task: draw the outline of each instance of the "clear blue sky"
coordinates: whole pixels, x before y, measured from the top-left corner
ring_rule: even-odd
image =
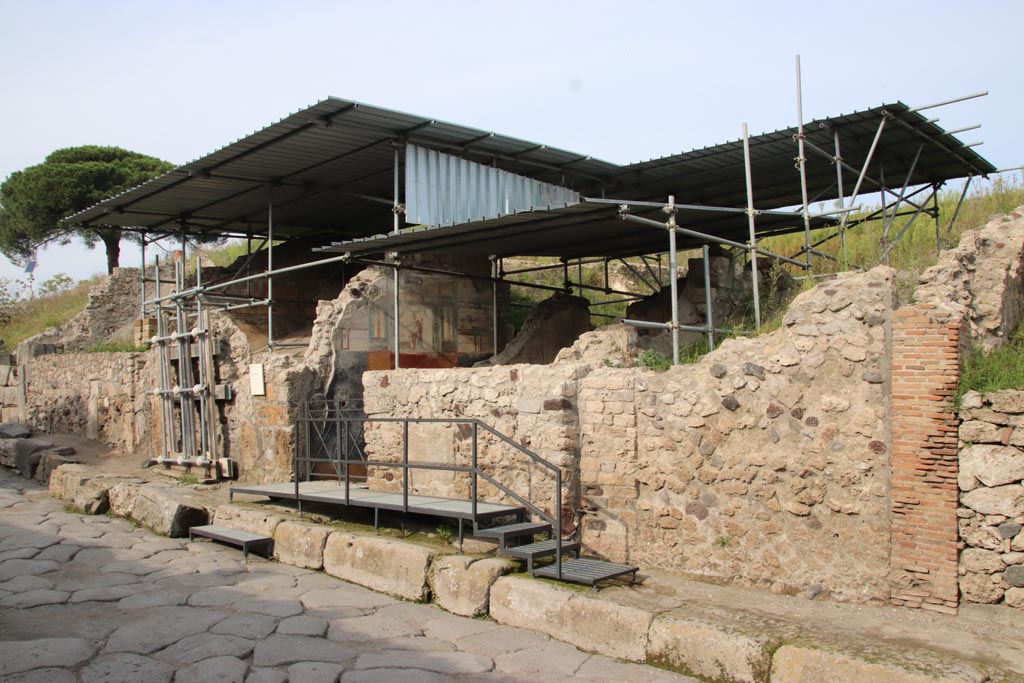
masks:
[[[981,122],[983,129],[962,135],[966,141],[985,140],[979,151],[1000,168],[1024,164],[1024,147],[1018,133],[1024,83],[1021,76],[1020,28],[1024,23],[1024,2],[1004,1],[765,2],[526,1],[302,2],[149,2],[0,0],[0,177],[43,160],[55,148],[86,144],[116,145],[182,164],[331,94],[499,132],[618,162],[636,161],[739,138],[744,120],[754,134],[796,124],[794,55],[802,55],[805,120],[842,113],[900,99],[915,106],[987,89],[989,97],[936,110],[947,130]],[[103,252],[72,246],[42,253],[37,279],[63,272],[78,278],[105,270]],[[20,277],[20,271],[0,257],[0,277]],[[137,266],[138,253],[124,244],[121,263]]]

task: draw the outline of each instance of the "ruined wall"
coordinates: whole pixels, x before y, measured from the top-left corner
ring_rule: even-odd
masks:
[[[112,274],[102,278],[98,284],[90,290],[87,304],[81,312],[61,327],[49,329],[22,342],[18,347],[16,354],[22,364],[32,357],[53,353],[84,351],[94,346],[107,343],[130,343],[132,339],[132,326],[141,309],[141,289],[140,270],[136,268],[115,268]]]
[[[489,365],[544,364],[552,362],[561,350],[572,345],[582,334],[590,330],[591,318],[588,300],[583,297],[557,293],[535,305],[531,310],[519,333],[497,354],[482,362]]]
[[[962,548],[959,559],[959,586],[963,601],[977,603],[1004,603],[1010,606],[1024,609],[1024,450],[1024,390],[1007,390],[984,395],[972,391],[963,397],[960,429],[959,506],[956,511]]]
[[[889,460],[887,347],[894,293],[894,272],[885,267],[861,275],[844,275],[797,298],[781,330],[750,340],[731,340],[697,364],[657,373],[641,368],[606,367],[619,363],[622,343],[598,344],[595,337],[622,335],[617,329],[585,334],[576,345],[589,351],[565,350],[552,366],[517,366],[456,371],[400,371],[365,375],[367,412],[374,415],[477,416],[569,465],[579,456],[579,511],[583,514],[582,539],[590,551],[615,559],[785,591],[827,590],[840,599],[883,600],[888,599]],[[425,452],[454,463],[465,448],[456,435],[436,431],[420,439]],[[372,431],[367,441],[374,456],[397,453],[396,430],[382,428]],[[435,475],[416,490],[451,495],[450,479]]]
[[[146,361],[146,353],[64,353],[35,357],[27,367],[25,416],[28,423],[39,431],[78,433],[127,452],[134,452],[139,445],[147,442],[150,435],[150,415],[136,401],[146,389],[140,381]]]
[[[838,599],[881,600],[887,599],[889,459],[887,346],[894,293],[894,273],[883,267],[864,274],[842,276],[796,298],[780,330],[751,340],[729,340],[695,365],[677,366],[664,373],[603,368],[591,372],[580,384],[580,421],[582,426],[581,481],[586,512],[582,536],[587,547],[612,558],[787,592],[826,590]]]
[[[578,497],[579,430],[576,413],[579,366],[566,364],[552,366],[520,365],[450,370],[421,369],[365,373],[365,412],[370,419],[380,416],[478,418],[562,469],[566,529],[571,531],[574,516],[569,503]],[[550,513],[555,510],[555,481],[551,471],[532,463],[529,458],[481,431],[478,438],[478,465],[504,485]],[[470,466],[473,434],[470,425],[438,424],[411,424],[409,462]],[[469,475],[421,470],[410,473],[410,492],[469,499],[471,493]],[[367,426],[367,453],[370,460],[401,461],[401,425],[370,422]],[[371,469],[370,488],[401,490],[401,470],[377,467]],[[480,479],[479,499],[492,502],[514,502],[489,484]]]
[[[943,251],[937,264],[923,272],[914,295],[915,302],[952,303],[967,308],[971,339],[983,349],[990,350],[1004,343],[1024,318],[1024,207],[1020,207],[1011,213],[991,221],[979,229],[965,232],[956,248]]]
[[[400,276],[399,336],[400,366],[408,368],[453,368],[470,366],[494,353],[493,292],[491,283],[405,269]],[[395,366],[394,343],[394,274],[391,268],[372,266],[356,275],[336,299],[319,303],[312,339],[304,361],[318,368],[325,381],[323,393],[333,398],[358,398],[362,396],[362,376],[364,371],[389,369]],[[473,270],[464,264],[461,270]]]
[[[958,247],[942,253],[938,263],[923,274],[910,302],[897,313],[894,336],[893,365],[893,513],[891,573],[892,601],[901,605],[954,613],[959,602],[957,540],[959,454],[957,432],[960,421],[954,398],[961,370],[972,347],[990,349],[1005,343],[1024,315],[1024,212],[1020,209],[964,234]]]

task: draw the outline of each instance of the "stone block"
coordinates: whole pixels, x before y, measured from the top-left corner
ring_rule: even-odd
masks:
[[[490,558],[482,559],[464,555],[449,555],[436,557],[431,566],[428,579],[434,596],[438,604],[447,611],[463,616],[482,616],[488,614],[490,589],[497,579],[516,570],[516,564],[510,560],[499,558]]]
[[[515,577],[498,578],[491,589],[490,608],[491,617],[502,624],[537,630],[557,639],[570,643],[583,650],[634,661],[643,662],[646,657],[647,634],[652,620],[652,614],[642,609],[583,594],[570,589],[535,580]]]
[[[65,464],[75,464],[79,462],[72,457],[60,454],[51,450],[40,453],[40,459],[38,467],[35,473],[35,479],[47,485],[53,472],[59,467]]]
[[[140,491],[145,484],[140,480],[125,480],[116,484],[109,490],[108,495],[110,510],[111,513],[117,516],[131,519],[133,510]]]
[[[130,518],[158,533],[172,537],[187,537],[189,527],[207,524],[209,519],[209,512],[196,498],[183,490],[148,484],[140,487],[132,509]]]
[[[294,566],[319,570],[323,568],[324,558],[324,549],[331,529],[323,525],[286,521],[282,521],[276,528],[273,535],[274,539],[274,556],[281,562]]]
[[[436,551],[416,544],[377,537],[367,537],[336,531],[328,537],[324,551],[324,571],[332,576],[376,590],[414,601],[426,601],[429,594],[427,572]]]
[[[958,481],[962,490],[973,490],[979,481],[985,486],[992,487],[1013,483],[1024,479],[1024,460],[1019,449],[1012,446],[977,444],[961,450],[959,458],[960,463]]]
[[[51,494],[59,498],[68,506],[88,514],[104,514],[109,508],[108,490],[120,480],[116,477],[104,476],[94,469],[86,465],[61,465],[51,476],[49,488]]]
[[[13,451],[14,465],[19,472],[25,477],[32,478],[39,461],[38,453],[49,448],[53,447],[54,443],[39,439],[15,439],[13,442]]]
[[[987,488],[980,488],[969,491],[961,496],[961,501],[966,507],[986,515],[1001,515],[1007,517],[1016,517],[1024,514],[1024,487],[1016,484]]]
[[[218,506],[214,513],[212,523],[231,528],[256,534],[273,537],[277,526],[285,520],[285,516],[259,506],[233,503]]]
[[[649,661],[666,664],[690,674],[712,680],[748,683],[768,683],[771,666],[772,641],[768,634],[743,634],[723,625],[703,622],[671,613],[656,617],[651,625],[647,650]]]
[[[867,661],[846,655],[803,646],[787,645],[780,648],[773,657],[771,676],[772,683],[819,683],[824,680],[836,683],[877,683],[882,680],[888,683],[980,683],[988,678],[985,674],[965,666],[949,666],[938,662],[927,671],[911,669],[894,662],[876,661]]]

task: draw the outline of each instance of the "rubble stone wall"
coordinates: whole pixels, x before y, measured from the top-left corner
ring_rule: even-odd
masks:
[[[963,396],[959,431],[960,451],[958,519],[961,548],[959,560],[959,586],[963,601],[975,603],[1003,603],[1024,610],[1024,455],[1024,390],[1006,390],[985,395],[971,392]]]
[[[27,369],[25,417],[28,423],[39,431],[78,433],[104,442],[127,453],[135,451],[139,445],[148,441],[150,432],[150,416],[136,401],[143,389],[140,381],[147,353],[80,353],[50,354],[33,358]]]
[[[581,481],[584,511],[583,540],[587,547],[611,558],[786,592],[829,591],[836,599],[887,600],[889,509],[888,347],[894,294],[894,271],[878,267],[866,274],[842,276],[796,298],[780,330],[754,339],[730,340],[695,364],[675,367],[661,374],[639,369],[599,368],[588,374],[580,385]]]
[[[582,518],[582,539],[589,550],[610,558],[785,591],[828,591],[841,600],[887,600],[889,514],[888,347],[895,288],[894,271],[878,267],[866,274],[844,275],[797,298],[779,331],[748,340],[730,340],[695,365],[676,367],[662,374],[636,367],[610,367],[594,354],[564,353],[550,366],[511,366],[442,372],[419,370],[367,373],[364,377],[368,416],[476,416],[566,467],[568,477],[578,457],[579,498],[572,500]],[[466,438],[454,429],[431,428],[431,433],[410,440],[428,457],[465,465]],[[381,425],[367,435],[371,457],[401,456],[397,427]],[[450,476],[417,474],[416,492],[449,495],[457,492]],[[534,481],[512,472],[499,479],[531,487]],[[601,350],[589,333],[576,344]],[[507,456],[489,450],[483,459]],[[610,365],[620,361],[608,347]]]
[[[574,523],[571,502],[578,497],[579,430],[576,413],[579,366],[567,365],[518,365],[450,370],[416,369],[365,373],[365,411],[370,420],[366,432],[368,460],[400,461],[402,457],[402,426],[394,423],[373,423],[373,417],[477,418],[562,469],[565,528],[570,531]],[[552,472],[480,428],[478,432],[478,463],[482,470],[550,514],[555,510],[555,479]],[[409,425],[409,462],[469,466],[472,460],[472,426],[467,424],[433,423]],[[470,476],[442,471],[411,470],[409,492],[469,499],[470,495]],[[376,467],[370,470],[370,487],[387,490],[401,490],[401,469]],[[479,498],[484,501],[514,503],[511,499],[482,479],[479,483]]]

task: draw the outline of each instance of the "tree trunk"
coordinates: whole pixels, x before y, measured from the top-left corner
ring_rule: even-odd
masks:
[[[121,230],[104,230],[100,232],[100,237],[105,246],[107,259],[107,274],[112,274],[114,268],[119,267]]]

